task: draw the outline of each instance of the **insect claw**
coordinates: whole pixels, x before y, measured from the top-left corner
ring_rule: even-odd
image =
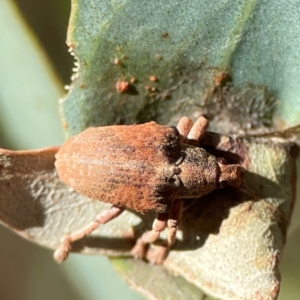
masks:
[[[68,235],[63,238],[63,241],[59,249],[56,250],[53,255],[54,259],[59,263],[63,262],[64,261],[68,258],[69,253],[71,249],[71,242],[72,242]]]
[[[150,262],[155,265],[159,265],[163,264],[164,261],[168,253],[169,248],[168,247],[167,245],[159,245],[161,246],[156,246],[154,250],[150,251],[149,250],[149,254],[147,257]]]
[[[54,252],[53,256],[56,262],[60,263],[64,261],[68,258],[69,251],[65,251],[64,249],[58,249]]]
[[[145,257],[146,249],[145,250],[146,246],[144,243],[136,243],[134,247],[132,248],[131,253],[135,259],[143,259]]]

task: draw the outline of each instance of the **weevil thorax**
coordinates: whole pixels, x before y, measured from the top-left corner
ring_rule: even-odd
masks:
[[[193,198],[200,197],[211,192],[217,188],[218,184],[219,170],[216,157],[210,154],[202,148],[185,145],[182,145],[182,153],[183,151],[182,162],[178,166],[178,171],[180,180],[182,184],[179,189],[180,197],[185,198]]]
[[[239,187],[242,183],[242,179],[241,177],[242,169],[240,165],[232,164],[225,164],[225,160],[217,158],[209,153],[204,149],[200,147],[195,147],[187,145],[182,145],[182,150],[183,154],[181,163],[180,161],[176,170],[181,184],[178,189],[179,196],[183,198],[197,198],[209,193],[218,188],[222,188],[228,185]]]

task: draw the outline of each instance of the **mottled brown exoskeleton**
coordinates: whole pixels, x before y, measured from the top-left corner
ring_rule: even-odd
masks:
[[[68,140],[60,149],[56,156],[56,167],[60,178],[68,185],[78,192],[91,198],[111,203],[111,208],[97,216],[96,220],[89,224],[85,228],[64,237],[61,247],[55,251],[54,257],[58,262],[66,259],[71,248],[73,242],[89,234],[101,224],[105,224],[122,213],[124,209],[129,208],[141,213],[155,210],[157,214],[152,230],[145,233],[139,238],[132,250],[133,255],[140,258],[144,257],[146,244],[156,241],[161,233],[167,226],[169,229],[167,242],[165,247],[160,247],[154,258],[153,263],[162,263],[169,248],[174,242],[182,212],[182,199],[191,199],[200,197],[226,185],[240,186],[242,182],[241,175],[241,166],[225,164],[224,160],[211,155],[198,145],[208,125],[208,121],[204,117],[200,117],[194,125],[189,118],[183,117],[176,128],[151,122],[140,125],[120,126],[109,126],[90,128]]]

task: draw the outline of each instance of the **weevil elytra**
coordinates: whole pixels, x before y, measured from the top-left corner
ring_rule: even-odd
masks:
[[[146,245],[157,240],[161,232],[168,226],[168,238],[165,246],[159,247],[153,259],[153,263],[162,263],[170,246],[174,243],[177,230],[182,213],[182,199],[196,199],[226,185],[239,187],[242,183],[241,166],[236,164],[228,164],[222,159],[217,158],[198,146],[208,125],[208,121],[204,117],[200,117],[194,125],[188,117],[182,117],[177,127],[165,126],[152,122],[139,125],[119,125],[90,128],[68,140],[60,149],[56,156],[56,166],[59,177],[68,185],[79,193],[94,199],[98,199],[112,204],[110,209],[98,215],[95,220],[82,229],[64,237],[60,248],[53,255],[58,262],[66,259],[70,250],[73,242],[89,234],[101,224],[105,224],[122,213],[124,209],[129,208],[141,213],[155,211],[157,216],[153,223],[152,230],[145,233],[138,239],[132,250],[133,257],[144,258]]]

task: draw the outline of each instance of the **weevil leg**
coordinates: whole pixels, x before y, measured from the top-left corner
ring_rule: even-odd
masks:
[[[95,220],[81,229],[72,233],[69,235],[64,236],[61,246],[54,253],[54,258],[57,262],[61,262],[67,259],[69,252],[70,252],[72,243],[80,239],[81,239],[90,234],[96,229],[97,229],[99,225],[104,224],[110,221],[120,215],[124,210],[124,208],[113,206],[112,205],[109,209],[102,212],[97,216]]]
[[[135,258],[144,258],[147,244],[155,242],[159,237],[161,232],[167,227],[168,217],[169,213],[158,213],[155,220],[154,221],[152,226],[152,230],[150,231],[145,232],[137,241],[134,247],[132,248],[131,253]]]
[[[187,136],[187,140],[186,143],[192,145],[198,146],[199,145],[199,141],[202,139],[209,124],[208,120],[204,117],[203,116],[199,117],[190,130]]]
[[[232,152],[234,148],[235,149],[238,148],[237,143],[233,138],[227,135],[220,134],[216,133],[208,132],[202,142],[202,144],[215,148],[215,149],[227,152]]]
[[[183,209],[183,203],[181,199],[175,199],[173,203],[173,205],[169,213],[169,216],[167,224],[168,230],[169,228],[167,242],[165,245],[159,246],[155,249],[150,259],[152,263],[157,264],[162,264],[166,257],[170,248],[174,243],[176,238],[176,234],[179,226],[180,221],[182,217]]]
[[[181,199],[175,199],[171,210],[169,213],[169,219],[167,225],[169,229],[168,236],[168,245],[169,247],[174,244],[176,237],[176,233],[178,229],[180,221],[181,221],[183,210],[183,203]]]
[[[204,117],[203,116],[199,117],[195,123],[194,125],[192,121],[189,117],[183,116],[179,121],[177,125],[177,128],[179,132],[181,137],[180,139],[182,143],[185,143],[197,146],[204,135],[205,132],[209,124],[208,120]]]
[[[191,119],[185,116],[178,121],[177,128],[180,134],[180,139],[181,143],[183,143],[185,142],[190,131],[193,126],[193,123]]]

